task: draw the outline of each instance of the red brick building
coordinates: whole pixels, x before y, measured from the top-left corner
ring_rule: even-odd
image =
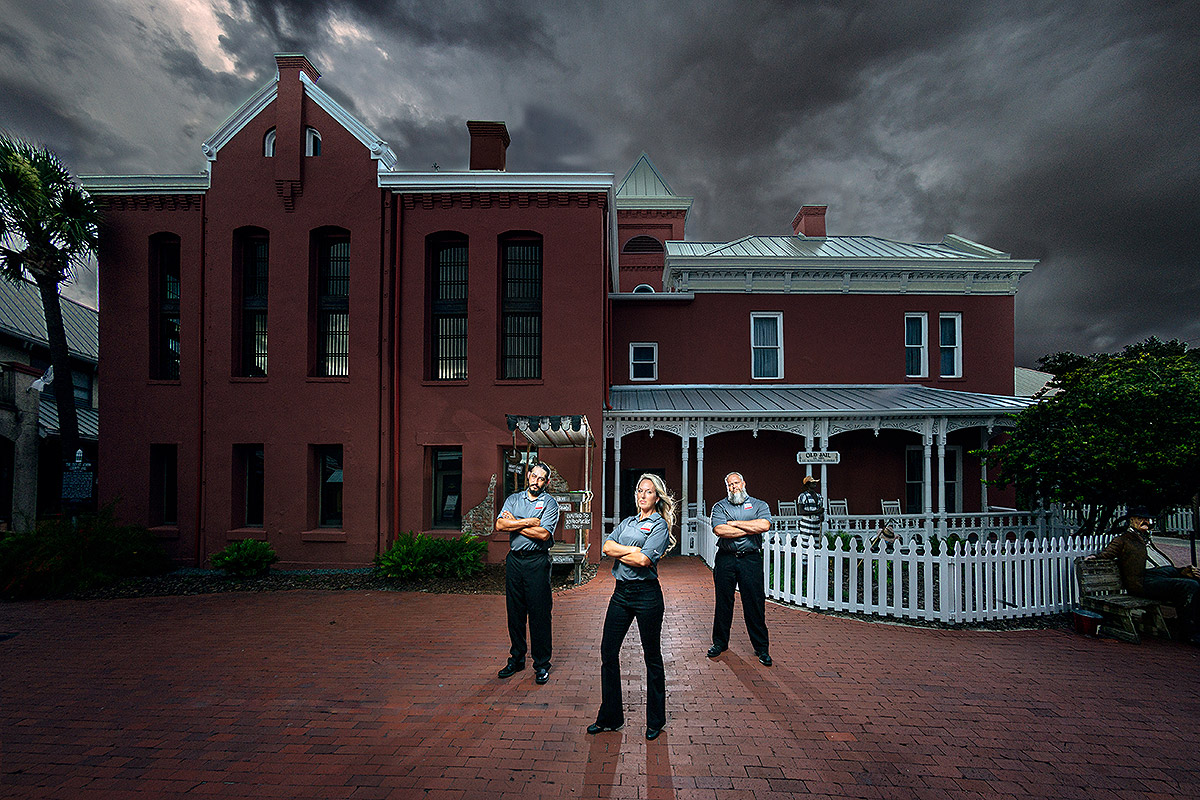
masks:
[[[594,519],[612,519],[638,470],[659,469],[689,504],[710,507],[726,470],[743,469],[754,493],[772,503],[794,497],[801,474],[796,450],[842,450],[847,460],[824,469],[833,493],[863,507],[883,497],[906,497],[908,510],[949,511],[989,504],[968,450],[981,446],[1021,401],[1013,400],[1013,298],[1019,277],[1034,265],[953,236],[931,246],[825,235],[823,206],[802,208],[791,236],[748,237],[729,243],[688,243],[683,229],[692,200],[676,195],[644,154],[618,185],[608,173],[558,174],[508,172],[504,123],[469,122],[469,170],[405,171],[396,153],[317,87],[318,73],[302,55],[279,55],[278,76],[237,110],[204,145],[209,170],[200,176],[89,176],[84,184],[106,209],[100,272],[103,406],[99,482],[102,499],[117,499],[122,516],[154,526],[180,561],[202,561],[235,538],[266,538],[288,566],[367,564],[402,530],[446,533],[487,525],[529,444],[587,440],[578,418],[560,429],[558,415],[587,419],[596,447],[540,450],[570,488],[594,493]],[[533,417],[537,434],[511,430],[508,415]]]

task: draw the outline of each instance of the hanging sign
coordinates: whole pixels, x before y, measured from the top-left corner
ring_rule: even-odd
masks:
[[[840,452],[834,451],[799,451],[797,454],[797,463],[802,465],[811,464],[822,464],[827,465],[840,463]]]

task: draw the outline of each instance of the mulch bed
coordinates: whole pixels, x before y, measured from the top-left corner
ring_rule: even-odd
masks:
[[[360,590],[468,594],[505,594],[504,564],[488,564],[477,576],[462,580],[439,578],[417,581],[400,581],[382,577],[373,568],[328,570],[273,570],[262,578],[230,578],[220,571],[186,568],[162,575],[128,579],[114,585],[73,595],[76,599],[87,600],[176,595],[192,595],[234,591],[243,592],[265,592],[299,590],[337,591]],[[573,570],[569,567],[556,567],[551,575],[554,592],[574,587]],[[589,582],[596,574],[596,564],[584,564],[583,583]]]

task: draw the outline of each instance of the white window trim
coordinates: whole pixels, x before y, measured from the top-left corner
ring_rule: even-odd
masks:
[[[959,445],[945,445],[946,452],[954,451],[955,455],[954,461],[955,474],[946,476],[953,488],[953,498],[948,492],[947,497],[948,504],[961,511],[963,507],[963,447]],[[930,477],[931,487],[931,505],[936,506],[939,493],[936,483],[931,483],[937,474],[938,466],[936,449],[931,455],[930,462],[930,467],[934,475]],[[924,445],[906,445],[906,451],[917,452],[921,455],[920,461],[923,472],[924,458]],[[906,494],[909,481],[907,466],[908,461],[906,456],[905,461],[905,476]],[[905,513],[914,513],[909,509],[905,508]],[[924,513],[938,513],[928,511]]]
[[[645,382],[658,380],[658,342],[631,342],[629,352],[629,372],[631,381]],[[641,364],[648,363],[652,363],[653,369],[653,377],[635,377],[634,372],[634,349],[638,347],[647,347],[652,348],[653,354],[653,362],[636,362]]]
[[[928,376],[928,314],[924,312],[917,313],[906,313],[904,317],[903,340],[905,351],[905,375],[909,378],[923,378]],[[920,371],[914,374],[907,371],[907,351],[909,347],[919,347],[921,352],[920,361]],[[919,345],[909,345],[907,338],[908,320],[917,318],[921,323],[921,333]]]
[[[939,351],[938,355],[939,371],[939,376],[943,378],[963,378],[963,364],[962,315],[959,311],[952,313],[943,313],[939,315]],[[941,322],[948,319],[954,320],[955,325],[956,343],[954,347],[954,368],[952,374],[945,374],[941,372],[942,358],[942,351],[945,347],[941,340]]]
[[[314,156],[314,152],[320,146],[321,140],[321,136],[318,130],[310,126],[305,129],[305,156],[310,157]]]
[[[276,150],[276,129],[273,127],[267,131],[264,137],[263,147],[264,149],[264,157],[274,157]]]
[[[751,312],[750,316],[751,376],[752,380],[782,380],[784,376],[784,346],[783,323],[783,312]],[[756,348],[754,342],[754,321],[761,318],[772,318],[776,320],[778,344],[776,347],[777,353],[778,374],[773,376],[758,376],[754,374],[754,353]],[[762,349],[768,349],[768,346],[762,346]]]

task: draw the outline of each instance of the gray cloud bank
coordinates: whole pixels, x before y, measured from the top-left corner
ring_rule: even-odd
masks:
[[[1200,344],[1198,233],[1200,229],[1200,63],[1200,6],[1185,2],[642,2],[302,2],[161,0],[11,0],[0,42],[0,127],[51,145],[80,173],[183,173],[203,169],[199,145],[244,98],[272,77],[274,52],[305,52],[323,73],[322,86],[392,144],[405,168],[466,167],[468,118],[506,119],[513,137],[508,163],[512,170],[592,170],[622,174],[645,149],[677,192],[697,197],[689,223],[689,238],[719,240],[755,233],[784,233],[799,204],[828,203],[830,232],[936,242],[949,231],[1042,263],[1022,284],[1017,300],[1017,360],[1028,366],[1046,352],[1110,350],[1153,334]]]

